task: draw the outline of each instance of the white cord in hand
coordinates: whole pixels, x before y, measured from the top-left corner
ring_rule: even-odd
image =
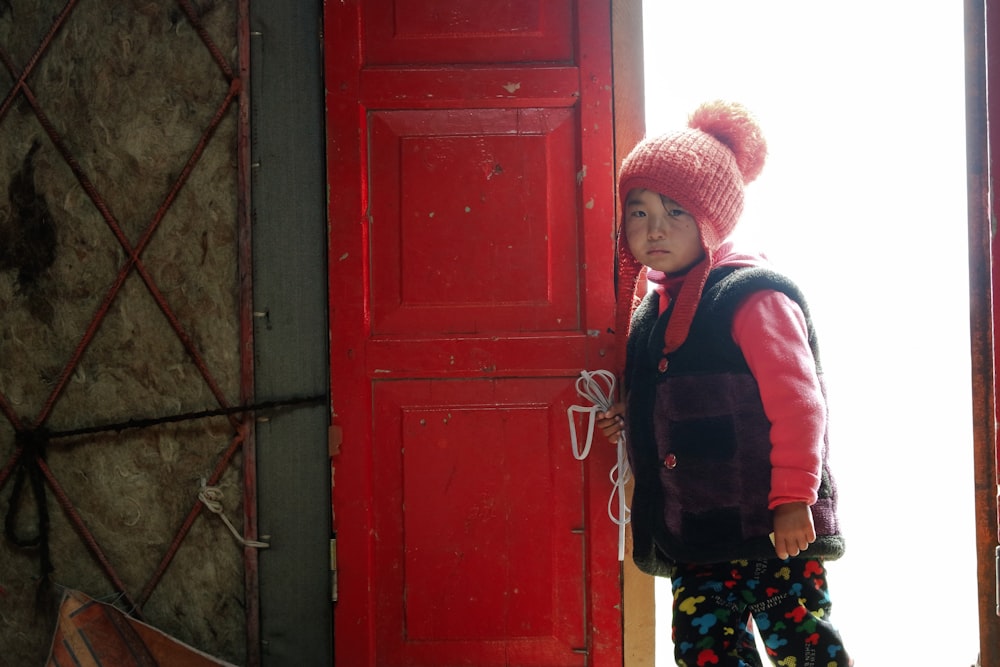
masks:
[[[588,456],[592,445],[597,414],[611,409],[614,404],[615,375],[607,370],[591,371],[582,371],[576,382],[576,390],[579,396],[590,401],[592,405],[588,407],[576,405],[569,407],[567,411],[574,457],[582,461]],[[617,462],[610,472],[609,477],[613,487],[608,503],[608,516],[619,528],[618,553],[619,562],[624,560],[625,540],[625,527],[630,521],[630,512],[625,499],[625,487],[631,479],[631,471],[627,460],[625,433],[623,429],[619,434],[617,445]],[[581,452],[574,417],[574,413],[589,413],[586,441]],[[613,510],[617,496],[617,513]]]

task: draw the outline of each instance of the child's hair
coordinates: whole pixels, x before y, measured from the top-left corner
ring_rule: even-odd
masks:
[[[619,174],[619,197],[622,210],[622,218],[618,234],[618,313],[616,319],[616,331],[626,335],[633,306],[636,281],[642,267],[632,254],[625,239],[625,206],[628,193],[635,189],[647,189],[674,200],[693,216],[698,226],[705,258],[690,270],[676,301],[665,336],[664,355],[672,352],[684,342],[714,258],[713,253],[733,231],[743,210],[744,187],[762,172],[768,149],[758,122],[748,110],[738,103],[715,101],[701,105],[690,117],[687,128],[641,141],[625,159]]]

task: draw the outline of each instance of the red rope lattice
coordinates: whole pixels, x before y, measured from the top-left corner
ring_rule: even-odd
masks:
[[[0,413],[19,434],[42,430],[130,274],[136,272],[218,404],[225,409],[231,406],[203,357],[144,264],[141,256],[152,241],[158,227],[180,193],[226,115],[235,105],[238,115],[238,255],[240,278],[240,401],[246,403],[253,394],[250,268],[247,171],[249,166],[248,135],[248,99],[244,84],[249,60],[247,0],[239,0],[238,18],[239,76],[235,75],[202,23],[198,13],[188,0],[177,2],[230,87],[156,211],[133,247],[108,205],[40,104],[27,81],[78,4],[77,0],[68,0],[23,68],[19,69],[5,49],[0,46],[0,61],[15,81],[13,87],[0,104],[0,124],[4,121],[17,98],[24,100],[125,253],[125,259],[83,332],[72,354],[62,367],[41,409],[32,419],[19,415],[0,391]],[[0,470],[0,491],[18,466],[29,463],[40,468],[49,489],[90,554],[120,596],[128,603],[130,613],[141,617],[141,608],[153,594],[202,508],[201,502],[193,498],[192,506],[138,597],[133,598],[105,553],[42,456],[18,446]],[[227,415],[235,432],[229,446],[217,460],[208,484],[216,485],[238,452],[244,452],[244,506],[250,520],[244,529],[248,538],[256,537],[252,420],[234,413]],[[259,663],[256,576],[256,555],[253,549],[245,549],[247,589],[247,664]]]
[[[19,94],[28,89],[26,81],[43,55],[48,49],[52,41],[70,15],[77,4],[77,0],[69,0],[54,22],[48,33],[43,38],[39,46],[29,59],[22,72],[18,73],[11,68],[9,59],[4,53],[4,63],[15,79],[15,83],[10,92],[0,104],[0,122],[5,117]]]

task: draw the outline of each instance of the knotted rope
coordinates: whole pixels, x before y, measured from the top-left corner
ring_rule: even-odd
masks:
[[[237,530],[233,525],[225,513],[222,502],[224,495],[220,487],[214,486],[206,486],[205,480],[203,480],[198,495],[199,500],[212,512],[220,517],[233,535],[243,546],[248,547],[262,549],[269,548],[270,545],[266,542],[245,539]]]

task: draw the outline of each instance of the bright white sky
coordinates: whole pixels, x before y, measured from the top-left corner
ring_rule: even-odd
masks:
[[[973,488],[965,177],[963,7],[957,2],[912,3],[905,0],[846,0],[818,3],[795,0],[645,0],[646,132],[656,134],[685,124],[688,113],[704,100],[727,97],[744,103],[759,115],[771,153],[761,177],[748,190],[747,210],[736,234],[746,248],[762,250],[806,291],[816,320],[830,397],[832,449],[849,555],[830,566],[834,616],[858,667],[886,665],[972,665],[978,652]],[[657,666],[673,665],[669,634],[669,586],[659,585]]]

